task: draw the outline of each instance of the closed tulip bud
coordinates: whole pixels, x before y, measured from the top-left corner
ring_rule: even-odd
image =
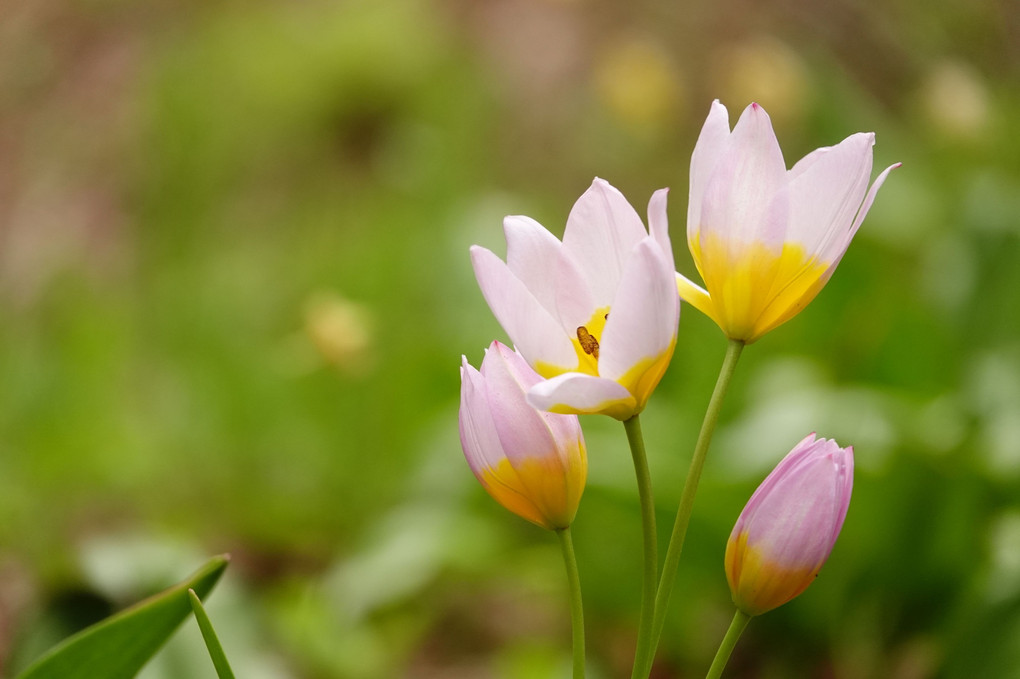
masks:
[[[462,447],[470,467],[487,492],[505,508],[527,520],[549,530],[568,528],[573,520],[585,485],[587,470],[586,449],[577,416],[540,412],[526,401],[526,392],[542,380],[520,354],[495,341],[486,352],[480,370],[475,370],[464,357],[461,370],[462,386],[459,418]]]
[[[853,478],[853,447],[841,448],[833,440],[819,439],[812,433],[799,443],[779,464],[753,494],[737,521],[728,542],[725,557],[725,569],[734,602],[741,611],[752,616],[762,614],[787,602],[802,593],[815,578],[831,552],[843,524],[851,497]]]

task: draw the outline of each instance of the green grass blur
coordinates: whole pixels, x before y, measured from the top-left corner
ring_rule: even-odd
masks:
[[[734,119],[754,99],[771,114],[788,163],[857,131],[876,131],[875,170],[901,160],[833,279],[806,311],[744,352],[706,468],[654,677],[702,677],[732,613],[721,562],[727,536],[746,499],[775,462],[810,430],[856,448],[855,493],[843,534],[819,580],[801,598],[752,623],[735,654],[727,677],[923,678],[1012,677],[1020,666],[1020,213],[1020,54],[1015,47],[1020,8],[1004,3],[932,2],[805,4],[791,2],[613,3],[608,0],[352,0],[289,2],[51,0],[0,6],[0,675],[16,672],[54,640],[182,577],[216,552],[232,552],[232,565],[207,607],[238,677],[535,679],[568,676],[569,623],[556,540],[502,510],[477,486],[460,453],[456,423],[461,353],[477,365],[486,344],[503,335],[476,288],[466,252],[472,242],[503,252],[502,216],[527,213],[559,234],[571,204],[597,174],[619,187],[642,213],[653,190],[671,186],[671,232],[680,270],[694,274],[685,243],[687,165],[710,100],[721,97]],[[640,586],[640,532],[633,476],[622,427],[609,419],[586,418],[591,477],[574,530],[585,598],[592,678],[629,675]],[[693,308],[683,308],[675,361],[643,417],[663,538],[668,534],[691,448],[726,345],[720,331]],[[193,624],[158,656],[143,678],[213,676]]]

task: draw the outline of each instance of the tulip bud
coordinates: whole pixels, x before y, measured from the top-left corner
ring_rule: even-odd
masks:
[[[743,612],[752,616],[762,614],[787,602],[802,593],[814,579],[829,556],[843,524],[851,497],[853,478],[853,447],[841,448],[834,441],[825,439],[816,440],[813,433],[798,444],[777,466],[753,494],[737,521],[728,542],[725,557],[725,568],[734,603]]]
[[[556,414],[539,411],[526,402],[526,391],[543,380],[527,363],[520,354],[494,341],[484,356],[480,371],[476,370],[463,358],[461,372],[462,384],[459,420],[462,446],[470,467],[487,492],[508,510],[546,529],[554,530],[568,527],[573,521],[584,486],[587,472],[586,448],[577,416]]]

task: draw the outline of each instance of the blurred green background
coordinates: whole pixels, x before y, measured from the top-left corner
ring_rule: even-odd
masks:
[[[193,0],[0,2],[0,675],[14,673],[54,640],[184,576],[212,554],[230,551],[234,562],[207,606],[238,675],[253,678],[560,678],[569,672],[569,628],[562,568],[553,537],[500,509],[477,485],[464,462],[456,431],[460,354],[477,364],[492,337],[505,338],[477,291],[466,252],[473,242],[504,252],[501,218],[526,213],[560,234],[569,208],[597,174],[620,188],[642,214],[653,189],[671,185],[672,236],[681,271],[694,274],[685,243],[687,165],[699,128],[714,97],[736,115],[753,99],[770,111],[788,163],[857,131],[876,131],[876,170],[901,160],[830,284],[806,311],[744,352],[708,463],[654,677],[702,677],[732,612],[721,563],[725,540],[748,495],[776,461],[810,430],[856,447],[856,490],[843,534],[819,580],[801,598],[750,625],[727,676],[837,678],[1013,677],[1020,671],[1020,95],[1020,6],[1010,2],[727,0],[683,4],[661,0],[339,0],[200,2]],[[639,600],[640,534],[633,476],[622,427],[607,418],[585,418],[591,477],[574,529],[588,614],[591,677],[627,676]],[[719,329],[689,306],[683,310],[675,360],[644,417],[662,536],[668,532],[696,432],[726,346]],[[214,676],[194,625],[189,623],[142,674],[146,678]]]

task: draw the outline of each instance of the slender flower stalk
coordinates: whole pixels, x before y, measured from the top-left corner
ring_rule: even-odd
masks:
[[[585,484],[587,469],[586,449],[577,416],[543,412],[536,409],[526,401],[527,390],[543,379],[529,367],[520,354],[494,341],[486,352],[480,370],[475,370],[463,357],[461,372],[462,382],[459,420],[461,440],[465,456],[473,472],[488,493],[508,510],[541,527],[556,532],[562,549],[569,589],[573,648],[573,678],[583,679],[585,674],[585,638],[580,583],[570,530]]]
[[[726,393],[744,346],[742,341],[730,339],[725,357],[704,417],[683,489],[671,537],[663,565],[655,598],[654,613],[651,636],[651,655],[653,656],[661,636],[689,522],[692,514],[696,493],[711,441]],[[648,657],[642,666],[640,676],[647,677],[650,671],[652,658]]]
[[[624,424],[635,468],[641,512],[643,537],[643,564],[641,609],[638,628],[638,636],[632,675],[633,679],[647,676],[654,657],[653,627],[658,563],[656,521],[650,476],[644,442],[638,414],[623,422]]]
[[[570,527],[556,530],[562,550],[569,588],[573,646],[573,679],[585,679],[585,634],[582,599],[579,575],[575,556]]]
[[[752,618],[738,609],[718,649],[715,657],[705,679],[720,679],[723,671],[742,633]]]

